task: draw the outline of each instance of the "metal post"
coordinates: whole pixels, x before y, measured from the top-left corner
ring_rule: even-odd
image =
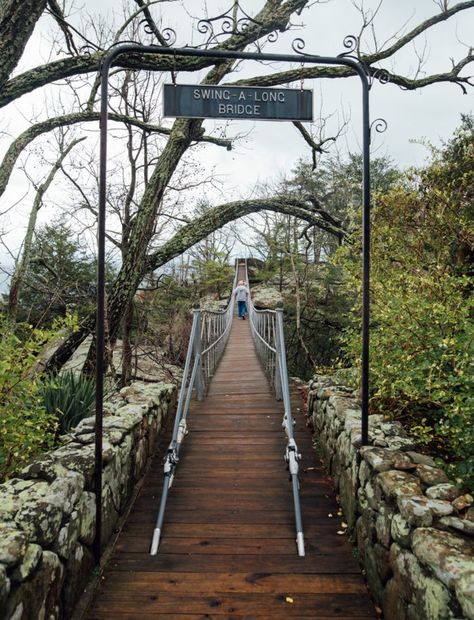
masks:
[[[288,373],[286,361],[286,352],[283,328],[283,309],[280,305],[276,310],[276,322],[275,326],[276,334],[276,354],[279,361],[280,369],[281,383],[284,405],[284,425],[287,437],[287,445],[285,453],[285,459],[287,463],[291,478],[293,494],[297,550],[299,556],[305,556],[305,550],[304,539],[299,492],[299,463],[301,456],[298,451],[293,432],[293,416],[292,418]]]
[[[369,387],[369,377],[370,299],[370,177],[370,135],[369,112],[369,90],[368,85],[363,88],[362,108],[363,112],[363,235],[362,239],[363,243],[362,312],[362,375],[361,382],[362,422],[361,426],[362,436],[362,445],[368,445]]]
[[[194,336],[194,355],[201,357],[201,313],[199,308],[195,308],[193,311],[196,326]],[[202,401],[204,398],[204,384],[202,367],[201,360],[197,369],[196,380],[196,396],[198,401]]]
[[[107,112],[108,98],[108,73],[113,57],[113,53],[105,57],[101,69],[101,98],[100,121],[100,164],[99,187],[99,200],[97,234],[97,280],[96,303],[96,337],[95,414],[95,462],[94,475],[95,507],[95,535],[93,545],[93,551],[96,564],[100,565],[102,541],[102,509],[103,423],[104,362],[105,302],[105,232],[106,210],[106,179],[107,157],[107,126],[108,116]]]

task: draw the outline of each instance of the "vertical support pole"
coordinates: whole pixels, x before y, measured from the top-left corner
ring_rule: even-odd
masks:
[[[194,352],[195,356],[201,356],[201,313],[199,308],[193,308],[193,317],[196,326],[194,336]],[[202,359],[200,359],[199,365],[197,370],[196,379],[196,394],[198,402],[204,400],[204,386],[202,366]]]
[[[369,387],[369,344],[370,334],[369,330],[370,320],[370,214],[371,207],[370,202],[370,134],[369,111],[369,87],[365,73],[362,80],[363,92],[363,177],[363,218],[362,222],[363,234],[362,238],[363,246],[362,303],[362,371],[361,384],[362,418],[361,424],[362,444],[367,446],[368,442]]]
[[[282,341],[281,343],[279,328],[283,326],[283,308],[279,305],[276,309],[274,332],[275,350],[276,348],[275,359],[275,393],[276,399],[281,401],[283,398],[282,374],[286,369],[282,367],[281,359],[279,358],[283,356],[282,347]],[[286,402],[285,404],[285,414],[286,412]]]
[[[95,510],[95,536],[93,544],[94,557],[96,565],[100,566],[102,539],[102,509],[103,425],[104,341],[105,302],[105,232],[106,210],[106,191],[107,137],[108,75],[111,62],[111,56],[105,59],[101,69],[101,100],[100,123],[100,155],[99,198],[97,233],[97,276],[96,321],[96,366],[95,387],[96,391],[95,402],[95,466],[94,470]]]

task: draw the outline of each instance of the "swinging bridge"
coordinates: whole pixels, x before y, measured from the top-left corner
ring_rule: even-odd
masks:
[[[249,299],[249,320],[238,320],[234,310],[234,295],[223,312],[194,311],[193,325],[175,421],[169,420],[155,458],[118,539],[93,600],[84,617],[90,619],[206,618],[375,618],[375,612],[358,565],[343,529],[334,491],[322,468],[316,465],[311,434],[305,423],[302,399],[295,385],[289,385],[286,364],[282,310],[257,310]],[[247,280],[246,261],[238,260],[234,281]]]

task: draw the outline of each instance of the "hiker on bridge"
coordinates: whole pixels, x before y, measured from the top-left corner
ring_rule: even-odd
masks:
[[[247,304],[250,292],[243,280],[239,280],[237,287],[234,289],[233,293],[236,297],[238,305],[238,318],[245,320],[247,311]]]

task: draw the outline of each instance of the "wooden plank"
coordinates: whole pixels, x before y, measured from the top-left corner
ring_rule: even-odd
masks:
[[[215,620],[223,616],[207,612],[205,615],[199,614],[180,613],[178,609],[170,614],[157,612],[147,613],[140,612],[140,620],[154,620],[158,618],[161,620]],[[119,610],[114,613],[113,619],[122,620],[137,620],[136,611],[128,612],[123,612]],[[101,612],[95,611],[92,612],[86,617],[90,620],[110,620],[112,615],[106,610]],[[254,620],[255,616],[251,615],[251,611],[241,615],[231,614],[227,616],[228,620]],[[288,620],[288,613],[286,610],[281,613],[272,613],[272,620]],[[338,620],[352,620],[353,616],[345,616],[337,615]],[[318,616],[318,620],[334,620],[334,616],[330,617],[326,616]],[[292,614],[290,620],[299,620],[300,616]],[[367,616],[371,618],[376,616]]]
[[[360,570],[354,559],[348,554],[339,554],[321,555],[309,554],[303,558],[299,558],[296,554],[284,557],[272,554],[258,555],[240,555],[236,554],[217,556],[209,554],[167,554],[158,552],[156,556],[117,551],[111,561],[109,569],[117,571],[151,571],[171,573],[190,572],[259,572],[280,574],[284,573],[305,574],[360,574]]]
[[[277,593],[285,590],[293,594],[311,592],[315,594],[328,593],[341,593],[366,594],[367,588],[364,580],[361,575],[317,575],[305,574],[233,573],[205,573],[201,575],[195,572],[171,574],[167,573],[143,572],[127,574],[111,571],[108,576],[106,586],[121,589],[129,589],[147,587],[153,587],[162,592],[168,592],[191,593],[212,591],[216,593],[224,592],[247,593]]]
[[[173,521],[166,522],[165,535],[170,538],[196,538],[201,537],[206,539],[211,537],[215,538],[236,540],[241,538],[252,539],[264,539],[294,538],[294,525],[290,523],[284,524],[244,524],[237,527],[231,524],[221,523],[214,524],[204,523],[188,523],[184,525]],[[329,524],[325,521],[316,524],[311,523],[305,526],[305,538],[318,540],[324,538],[331,546],[336,538],[341,539],[336,542],[340,545],[346,544],[343,537],[338,536],[334,533],[339,529],[337,523]],[[148,527],[140,523],[134,523],[129,521],[122,530],[133,538],[142,535],[148,535],[155,523],[151,521]]]
[[[156,589],[142,591],[138,589],[131,594],[120,590],[114,590],[109,593],[99,596],[95,606],[98,612],[103,611],[129,613],[138,609],[144,613],[173,613],[177,608],[182,613],[206,614],[211,612],[222,617],[229,617],[229,614],[248,614],[249,610],[257,617],[262,616],[273,617],[275,613],[297,614],[301,617],[317,618],[321,614],[331,617],[337,617],[342,608],[354,618],[369,618],[372,610],[365,597],[355,596],[351,593],[323,594],[299,594],[293,596],[291,604],[287,602],[289,594],[285,591],[276,594],[264,593],[220,593],[216,595],[202,593],[182,595],[179,593],[167,592],[164,596]]]
[[[208,555],[248,555],[246,556],[269,554],[284,556],[294,556],[296,551],[295,534],[294,532],[282,538],[247,538],[242,535],[237,546],[234,539],[203,536],[193,538],[178,536],[171,536],[168,530],[164,528],[162,540],[160,544],[160,553],[167,553],[193,555],[198,553]],[[342,548],[346,550],[346,541],[341,537],[332,536],[328,541],[328,538],[306,539],[306,553],[312,552],[317,555],[326,556]],[[125,551],[129,553],[149,553],[152,530],[147,533],[134,537],[130,532],[125,541],[118,541],[116,547],[117,551]]]

